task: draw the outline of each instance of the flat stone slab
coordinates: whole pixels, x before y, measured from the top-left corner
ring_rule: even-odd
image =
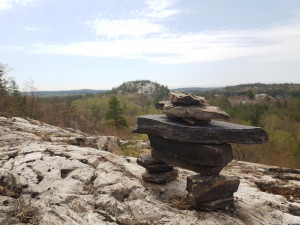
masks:
[[[147,172],[143,174],[142,175],[142,179],[147,182],[160,184],[164,184],[171,181],[175,180],[178,176],[178,170],[174,169],[171,171],[162,173],[152,174],[151,174]]]
[[[156,159],[150,154],[142,154],[137,160],[137,164],[138,164],[146,169],[148,173],[152,174],[156,173],[160,173],[172,171],[173,169],[173,167],[163,162]]]
[[[187,178],[187,188],[186,188],[189,193],[189,198],[199,204],[210,202],[220,199],[223,199],[232,196],[234,192],[236,192],[239,186],[240,180],[236,177],[220,175],[210,176],[194,175]]]
[[[178,141],[164,138],[153,134],[148,134],[149,139],[151,147],[160,152],[167,155],[168,157],[186,161],[188,163],[207,166],[214,166],[225,167],[233,158],[232,149],[230,144],[222,144],[212,145]]]
[[[195,209],[209,211],[214,211],[218,209],[223,209],[228,206],[233,206],[234,204],[234,198],[233,196],[229,196],[231,197],[224,198],[209,202],[203,203],[199,203],[201,204],[194,202],[196,201],[189,200],[190,203]]]
[[[183,168],[208,176],[213,175],[218,175],[223,168],[223,166],[208,166],[196,164],[192,164],[188,162],[181,159],[176,158],[171,154],[166,153],[168,152],[162,152],[155,149],[152,149],[151,152],[152,156],[173,166],[177,166]]]
[[[207,144],[220,144],[227,143],[250,144],[259,144],[264,143],[268,141],[268,134],[262,128],[258,127],[240,125],[227,122],[213,120],[207,124],[197,125],[198,124],[193,125],[187,124],[183,122],[168,118],[164,115],[145,115],[137,118],[138,128],[132,132],[136,133],[153,134],[166,138],[183,142],[189,142]]]
[[[218,119],[229,120],[230,116],[223,110],[220,108],[216,106],[204,105],[184,105],[186,106],[172,104],[171,102],[167,102],[163,107],[163,113],[164,113],[170,116],[173,116],[184,119],[191,118],[196,120],[200,120],[208,121],[212,119]]]

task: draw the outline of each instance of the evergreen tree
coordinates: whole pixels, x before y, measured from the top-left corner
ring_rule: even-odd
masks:
[[[128,125],[126,120],[125,117],[122,116],[123,110],[119,101],[116,96],[112,96],[109,102],[109,107],[107,113],[106,111],[106,115],[105,119],[108,120],[108,124],[113,125],[117,127],[127,127]]]

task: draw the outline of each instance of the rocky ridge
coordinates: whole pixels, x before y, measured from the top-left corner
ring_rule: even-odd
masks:
[[[230,162],[222,171],[222,175],[234,175],[240,179],[240,187],[234,195],[235,201],[235,209],[221,210],[210,212],[197,211],[187,204],[186,178],[197,173],[178,168],[178,178],[164,185],[150,184],[142,181],[142,175],[145,170],[136,163],[136,158],[122,156],[106,151],[107,147],[99,142],[100,137],[90,137],[83,132],[51,126],[37,121],[18,118],[10,118],[0,117],[0,224],[148,224],[262,224],[300,224],[300,170],[288,169],[235,161]],[[272,194],[263,191],[277,193]]]

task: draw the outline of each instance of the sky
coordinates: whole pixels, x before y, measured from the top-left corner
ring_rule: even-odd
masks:
[[[146,79],[166,85],[170,88],[187,87],[217,87],[249,83],[300,83],[300,0],[0,0],[0,63],[6,64],[12,69],[8,75],[15,78],[20,87],[30,80],[34,81],[34,86],[39,90],[110,89],[128,81]]]

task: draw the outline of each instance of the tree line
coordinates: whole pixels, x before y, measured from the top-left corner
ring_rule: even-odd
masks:
[[[35,93],[36,90],[33,84],[29,84],[30,94],[22,95],[16,82],[6,74],[11,70],[6,65],[0,64],[0,115],[9,117],[14,116],[26,117],[39,120],[52,125],[71,128],[78,129],[91,134],[108,135],[113,135],[123,138],[129,139],[134,137],[131,132],[136,126],[136,121],[138,116],[146,114],[161,114],[160,110],[155,109],[153,100],[149,101],[147,96],[138,94],[134,92],[123,94],[117,92],[81,95],[76,95],[49,97],[38,97]],[[226,93],[212,94],[211,90],[199,94],[208,98],[209,104],[219,106],[231,115],[231,122],[235,123],[261,127],[267,131],[269,135],[269,142],[261,145],[233,145],[233,150],[235,159],[273,165],[300,168],[300,98],[292,95],[287,95],[280,98],[267,97],[260,100],[254,100],[252,95],[246,92],[242,95],[238,94],[232,94],[228,96]],[[162,95],[159,100],[166,98],[166,89],[162,87]],[[286,87],[298,91],[295,85],[288,84]],[[237,90],[241,90],[240,86]]]

